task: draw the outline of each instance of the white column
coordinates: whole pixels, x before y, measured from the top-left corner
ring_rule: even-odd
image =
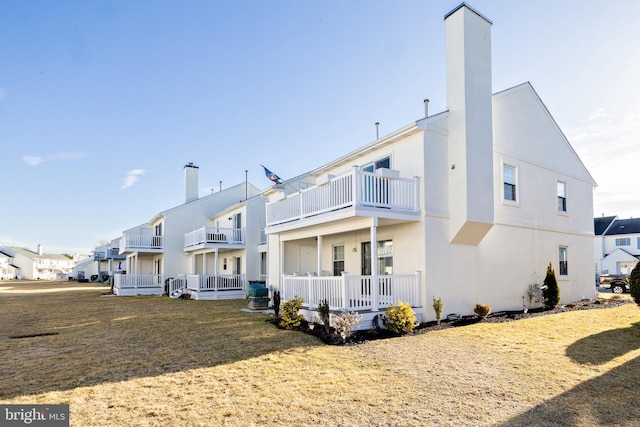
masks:
[[[219,249],[217,248],[215,249],[214,264],[214,275],[218,275],[219,256]]]
[[[202,255],[203,259],[203,275],[205,275],[205,277],[208,273],[207,264],[207,254],[205,251]]]
[[[378,295],[379,291],[378,280],[378,271],[377,238],[377,231],[378,219],[373,217],[373,224],[370,229],[371,243],[371,283],[372,305],[372,311],[378,311]]]
[[[317,236],[317,275],[318,277],[322,276],[322,235],[318,235],[320,236]]]

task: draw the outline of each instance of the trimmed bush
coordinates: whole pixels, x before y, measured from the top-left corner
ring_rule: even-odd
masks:
[[[292,330],[300,327],[302,321],[304,321],[304,316],[301,314],[299,314],[299,309],[300,310],[304,301],[302,297],[297,296],[287,301],[282,304],[282,316],[280,320],[279,326],[285,329]]]
[[[328,302],[325,298],[319,304],[317,309],[319,317],[322,322],[326,332],[329,333],[330,331],[330,311]]]
[[[631,295],[635,303],[640,307],[640,262],[638,262],[632,271],[629,277]]]
[[[560,300],[560,291],[553,267],[551,261],[548,266],[545,278],[543,283],[544,287],[543,292],[544,304],[545,308],[549,309],[553,309],[559,304]]]
[[[433,298],[433,307],[436,315],[437,325],[440,325],[441,319],[442,314],[444,306],[442,299],[440,297],[436,300],[434,296]]]
[[[491,312],[491,308],[490,305],[478,303],[476,303],[473,311],[476,314],[482,319],[486,318]]]
[[[402,335],[410,332],[416,327],[416,316],[409,304],[405,302],[398,301],[396,305],[389,306],[386,310],[384,318],[384,327],[394,333]]]

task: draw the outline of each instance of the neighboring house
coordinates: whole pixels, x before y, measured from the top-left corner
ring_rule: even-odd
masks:
[[[596,275],[607,274],[630,274],[640,258],[640,219],[633,218],[629,219],[620,219],[616,216],[595,218],[594,222],[595,244],[594,248],[595,257]]]
[[[8,280],[16,278],[16,268],[19,268],[14,265],[14,260],[13,256],[6,252],[5,253],[1,247],[0,249],[0,280]]]
[[[42,245],[38,245],[37,251],[33,251],[29,249],[20,247],[8,246],[0,248],[3,253],[13,258],[11,265],[15,268],[15,277],[19,279],[28,280],[56,280],[58,274],[66,277],[71,271],[74,263],[73,259],[65,255],[59,254],[44,254]]]
[[[442,297],[446,313],[469,315],[477,302],[488,304],[495,310],[516,310],[541,305],[539,291],[549,263],[553,264],[560,287],[562,303],[595,297],[591,248],[593,237],[593,190],[595,182],[529,82],[492,94],[491,57],[491,22],[464,3],[445,16],[447,45],[447,111],[427,116],[308,173],[265,190],[267,201],[266,233],[268,237],[269,268],[268,285],[280,291],[283,302],[298,294],[305,300],[303,313],[309,318],[320,301],[327,299],[332,310],[357,310],[365,316],[358,328],[370,328],[372,319],[398,300],[408,302],[422,321],[435,319],[432,298]]]
[[[190,163],[184,167],[185,187],[185,203],[160,213],[147,223],[125,231],[119,243],[119,254],[126,256],[124,274],[114,275],[114,291],[120,295],[176,293],[188,288],[194,297],[199,299],[244,298],[247,280],[259,280],[259,269],[258,243],[259,229],[264,227],[264,200],[260,195],[260,190],[248,183],[243,183],[204,197],[198,198],[198,167]]]

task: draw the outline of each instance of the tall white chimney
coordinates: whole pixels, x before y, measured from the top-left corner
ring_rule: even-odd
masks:
[[[184,182],[185,204],[190,202],[198,199],[198,169],[200,168],[191,162],[184,166]]]
[[[40,244],[38,244],[37,247],[37,254],[40,256],[44,255],[43,254],[43,246]]]
[[[494,222],[493,149],[492,118],[491,21],[464,3],[445,15],[448,120],[449,196],[450,228],[450,242],[456,244],[477,245],[492,227]]]

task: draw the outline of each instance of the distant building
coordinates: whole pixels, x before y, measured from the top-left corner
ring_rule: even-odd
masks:
[[[60,273],[67,276],[72,269],[74,263],[73,259],[65,255],[57,254],[44,253],[42,245],[38,245],[37,251],[22,247],[6,246],[0,248],[1,253],[11,258],[10,265],[14,268],[15,278],[27,280],[56,280],[56,275]]]
[[[596,275],[607,274],[629,274],[635,266],[640,258],[640,218],[620,219],[616,216],[594,218],[594,225],[595,243],[594,247]]]

